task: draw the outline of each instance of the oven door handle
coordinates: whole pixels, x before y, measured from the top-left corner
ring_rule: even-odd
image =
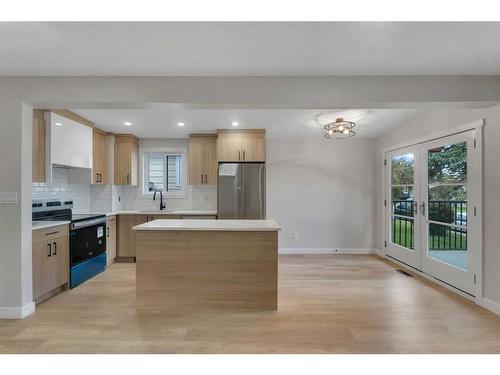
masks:
[[[105,225],[106,224],[106,220],[105,218],[103,219],[98,219],[86,221],[79,222],[73,223],[71,225],[71,229],[78,229],[87,227],[92,226],[100,225],[101,224]]]

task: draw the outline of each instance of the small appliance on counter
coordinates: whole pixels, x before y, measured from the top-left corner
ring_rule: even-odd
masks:
[[[70,221],[70,280],[70,288],[73,288],[106,269],[106,215],[102,214],[72,214],[73,202],[71,199],[52,199],[48,200],[33,200],[32,205],[32,221]]]

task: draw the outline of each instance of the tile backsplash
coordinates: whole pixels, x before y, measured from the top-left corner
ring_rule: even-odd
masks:
[[[41,183],[33,183],[32,194],[32,199],[63,198],[73,198],[74,206],[73,212],[77,213],[100,212],[110,212],[122,210],[158,210],[159,206],[159,202],[151,200],[153,198],[143,198],[140,191],[139,187],[108,185],[104,186],[84,185],[74,185],[68,183],[68,169],[60,168],[55,167],[53,170],[53,182],[49,184]],[[216,198],[217,190],[216,186],[194,186],[188,185],[187,198],[166,198],[167,210],[199,209],[203,210],[210,209],[216,209]]]

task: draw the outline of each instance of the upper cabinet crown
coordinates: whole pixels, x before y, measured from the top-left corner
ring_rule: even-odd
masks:
[[[217,144],[217,134],[191,134],[189,142],[189,185],[217,185],[217,160],[216,156]]]
[[[239,162],[240,161],[257,161],[261,162],[266,160],[266,149],[265,130],[255,129],[251,129],[247,130],[218,130],[217,149],[217,160],[230,162],[231,161]]]
[[[114,157],[115,161],[114,166],[114,183],[118,185],[138,185],[139,181],[138,142],[138,138],[130,134],[122,135],[117,134],[115,137],[115,150]]]

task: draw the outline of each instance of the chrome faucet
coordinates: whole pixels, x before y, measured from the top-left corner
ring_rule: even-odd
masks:
[[[156,190],[154,191],[153,200],[156,200],[156,194],[159,193],[160,193],[160,210],[162,210],[166,208],[166,205],[163,200],[163,195],[162,190]]]

